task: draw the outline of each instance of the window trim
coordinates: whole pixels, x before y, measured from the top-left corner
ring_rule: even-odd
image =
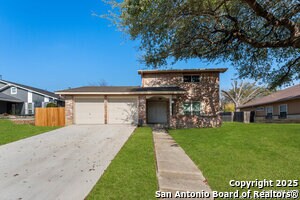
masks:
[[[34,115],[35,111],[35,107],[34,102],[28,102],[27,105],[27,109],[28,115]],[[30,110],[29,107],[30,103],[31,105],[31,113],[28,111]]]
[[[199,116],[202,114],[203,113],[201,108],[202,108],[201,102],[199,101],[186,101],[188,102],[183,102],[183,106],[185,104],[189,104],[190,114],[189,113],[190,116],[194,115]],[[194,111],[193,108],[193,104],[195,103],[199,103],[199,111]],[[185,114],[184,107],[183,110],[183,115],[184,115],[188,115],[188,114]],[[194,112],[199,112],[199,115],[198,114],[194,114]]]
[[[201,78],[200,75],[196,74],[189,74],[187,75],[183,75],[182,79],[184,83],[200,83],[201,82]],[[199,79],[199,81],[195,82],[192,81],[192,78],[193,76],[197,76]],[[190,77],[190,79],[191,81],[186,81],[185,82],[184,77]]]
[[[255,111],[260,112],[265,111],[265,107],[259,106],[261,107],[257,107],[255,110]]]
[[[11,94],[17,94],[18,92],[18,91],[17,87],[12,87],[10,88],[11,90]],[[13,91],[14,91],[14,92],[13,93]]]
[[[266,116],[268,113],[268,108],[272,108],[271,110],[272,110],[271,114],[273,115],[273,110],[273,106],[266,106]]]
[[[280,114],[281,112],[280,107],[284,105],[286,106],[286,117],[287,119],[288,111],[288,105],[286,104],[281,104],[277,107],[279,107],[278,110],[279,111],[278,115],[280,118]]]

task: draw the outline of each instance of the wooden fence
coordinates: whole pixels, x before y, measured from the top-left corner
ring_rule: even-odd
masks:
[[[35,111],[35,126],[65,126],[65,108],[63,107],[51,107],[49,108],[36,108]]]
[[[233,122],[242,122],[247,123],[254,122],[254,112],[246,111],[242,111],[244,112],[224,112],[220,113],[221,115],[222,121]]]

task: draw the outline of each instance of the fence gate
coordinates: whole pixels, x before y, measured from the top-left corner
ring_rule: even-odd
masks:
[[[35,126],[65,126],[65,108],[63,107],[51,107],[49,108],[36,108],[35,111]]]

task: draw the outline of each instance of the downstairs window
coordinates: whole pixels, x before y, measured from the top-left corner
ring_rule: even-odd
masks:
[[[183,103],[183,113],[186,115],[200,115],[201,111],[201,106],[200,102],[196,102],[197,101],[193,102],[187,102]]]

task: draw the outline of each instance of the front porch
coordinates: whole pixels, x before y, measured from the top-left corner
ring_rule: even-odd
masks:
[[[0,114],[7,114],[18,115],[22,112],[21,111],[23,105],[23,102],[21,100],[11,96],[1,93],[0,94]]]
[[[174,95],[150,95],[148,96],[140,96],[139,99],[139,125],[143,125],[145,124],[153,126],[165,127],[169,127],[171,122],[171,119],[173,114],[172,112],[174,104],[174,101],[177,97]]]

